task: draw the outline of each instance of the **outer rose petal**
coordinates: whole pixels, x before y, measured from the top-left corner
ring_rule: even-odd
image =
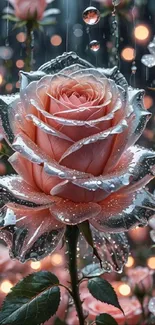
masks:
[[[45,193],[37,191],[31,186],[24,182],[22,178],[16,175],[11,175],[13,176],[5,176],[0,178],[0,186],[1,190],[0,194],[1,202],[3,205],[8,202],[12,202],[21,204],[33,207],[34,206],[50,204],[51,204],[56,201],[50,196],[45,194]]]
[[[64,233],[65,227],[53,218],[48,208],[32,208],[21,206],[11,204],[6,206],[3,210],[3,218],[6,223],[7,214],[12,213],[16,219],[15,226],[9,227],[6,226],[2,228],[0,234],[1,238],[7,242],[10,247],[12,256],[18,259],[22,262],[31,259],[39,260],[43,258],[53,251],[57,246]]]
[[[104,173],[109,171],[114,167],[115,167],[124,151],[130,146],[134,144],[138,139],[142,133],[151,115],[148,111],[145,110],[143,103],[143,99],[144,91],[142,90],[136,90],[132,89],[130,90],[129,91],[129,98],[130,102],[128,103],[132,106],[133,111],[127,120],[128,126],[128,128],[121,134],[116,136],[115,140],[113,143],[113,147],[107,163],[104,169]]]
[[[116,193],[112,194],[107,198],[100,203],[102,210],[99,215],[94,219],[96,220],[91,219],[90,222],[94,227],[101,231],[116,232],[125,231],[136,226],[143,226],[147,225],[147,222],[150,217],[154,215],[155,211],[155,200],[152,194],[151,194],[145,190],[137,191],[132,191],[125,193],[124,189]]]
[[[121,272],[128,259],[129,251],[129,247],[128,242],[124,233],[119,233],[111,234],[97,231],[93,226],[91,226],[91,230],[95,247],[96,247],[99,255],[101,259],[103,268],[106,272],[110,272],[114,271],[117,272]]]

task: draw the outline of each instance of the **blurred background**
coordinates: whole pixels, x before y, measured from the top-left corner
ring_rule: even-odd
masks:
[[[152,116],[143,135],[139,141],[140,144],[150,148],[155,149],[155,41],[155,0],[124,0],[116,1],[115,6],[112,4],[112,0],[100,0],[96,1],[84,0],[57,0],[50,2],[48,8],[58,8],[61,12],[53,17],[51,23],[34,32],[34,43],[32,47],[33,56],[32,69],[37,70],[39,66],[66,51],[75,51],[78,55],[87,60],[96,66],[105,67],[111,67],[117,64],[131,86],[145,89],[144,106],[152,112]],[[5,0],[0,0],[0,94],[8,94],[18,92],[19,88],[19,70],[25,70],[24,64],[26,56],[26,30],[24,25],[17,28],[15,23],[3,18],[4,14],[4,8],[12,6]],[[23,266],[16,262],[10,262],[7,250],[1,246],[0,259],[0,292],[5,295],[10,289],[12,285],[24,275],[32,271],[39,270],[42,268],[49,269],[59,266],[65,265],[64,258],[64,252],[58,252],[53,255],[42,262],[32,262]],[[124,276],[127,274],[127,269],[131,269],[137,266],[147,267],[151,270],[155,270],[155,249],[153,245],[155,241],[155,219],[147,228],[137,228],[129,232],[129,241],[131,249],[131,255],[126,266]],[[0,167],[0,175],[10,174],[12,171],[10,166],[7,162],[7,158],[11,153],[2,138],[1,140],[0,147],[1,152]],[[121,296],[126,296],[130,295],[131,291],[129,284],[118,290]],[[93,23],[88,15],[87,9],[90,5],[95,7],[92,19],[97,19],[98,23]],[[154,183],[151,184],[151,191],[154,192]],[[119,279],[120,277],[115,275],[113,279]]]

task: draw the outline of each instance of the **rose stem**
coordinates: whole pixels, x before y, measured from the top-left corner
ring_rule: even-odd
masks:
[[[85,324],[83,312],[82,305],[80,298],[79,292],[78,281],[77,262],[77,243],[79,234],[79,230],[77,226],[67,226],[66,229],[66,240],[68,251],[69,266],[68,264],[70,275],[71,281],[72,297],[73,297],[77,313],[79,320],[79,325],[83,325]]]
[[[29,72],[30,71],[32,70],[33,60],[33,53],[34,41],[33,26],[33,22],[32,20],[28,20],[26,24],[27,35],[26,42],[26,54],[25,67],[25,71]]]

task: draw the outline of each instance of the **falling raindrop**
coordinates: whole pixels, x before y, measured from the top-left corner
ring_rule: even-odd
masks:
[[[89,45],[90,49],[94,52],[96,52],[100,49],[100,45],[99,41],[95,40],[92,40]]]
[[[83,19],[86,24],[90,25],[94,25],[98,23],[100,19],[100,13],[98,9],[92,6],[88,7],[83,11]]]

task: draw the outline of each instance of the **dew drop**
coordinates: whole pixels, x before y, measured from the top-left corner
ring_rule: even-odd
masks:
[[[100,49],[100,45],[99,41],[95,40],[94,40],[90,42],[89,46],[92,51],[96,52]]]
[[[100,19],[100,13],[98,9],[92,6],[88,7],[83,11],[83,19],[86,24],[90,25],[94,25],[98,23]]]
[[[137,70],[137,68],[134,64],[131,68],[132,74],[135,74]]]

